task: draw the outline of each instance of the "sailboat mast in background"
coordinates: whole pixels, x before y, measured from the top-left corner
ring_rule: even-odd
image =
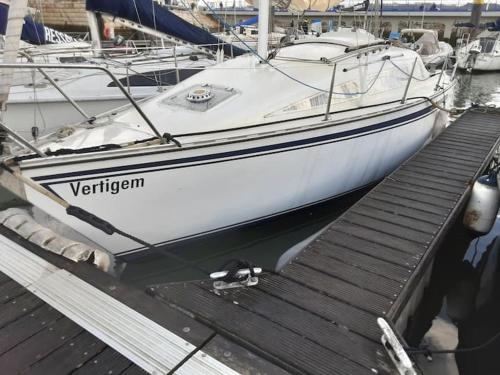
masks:
[[[257,50],[258,54],[261,58],[266,59],[268,55],[268,45],[269,23],[269,0],[259,0],[258,21],[258,46]]]

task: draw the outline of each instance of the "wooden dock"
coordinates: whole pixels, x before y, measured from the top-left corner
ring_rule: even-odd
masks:
[[[125,285],[110,275],[96,269],[89,264],[71,262],[46,251],[24,239],[9,229],[0,225],[0,374],[36,374],[45,375],[82,374],[133,375],[147,373],[189,375],[235,375],[240,373],[283,374],[281,369],[244,347],[232,342],[212,329],[139,289]]]
[[[482,174],[499,144],[500,128],[500,112],[468,111],[437,138],[383,181],[337,220],[311,244],[278,273],[260,277],[259,286],[215,293],[210,282],[161,285],[154,288],[158,297],[193,316],[199,321],[239,343],[291,373],[324,374],[368,374],[390,372],[393,367],[380,343],[381,332],[376,323],[377,317],[385,317],[403,333],[407,322],[420,298],[436,251],[451,226],[459,217],[466,203],[474,179]]]
[[[420,299],[436,252],[449,229],[460,217],[471,189],[471,182],[485,170],[499,144],[500,130],[500,112],[477,110],[466,113],[436,139],[403,165],[334,222],[278,273],[261,275],[257,286],[215,292],[211,281],[179,283],[152,286],[146,293],[127,286],[86,264],[76,264],[47,253],[0,225],[0,305],[0,368],[6,373],[64,374],[69,373],[135,374],[143,371],[182,374],[229,374],[233,373],[262,374],[393,374],[395,369],[380,342],[381,332],[376,323],[377,317],[385,317],[402,333]],[[27,282],[21,268],[17,273],[14,262],[9,266],[5,251],[26,256],[36,265],[50,263],[45,272],[37,271]],[[56,277],[67,277],[69,283],[89,284],[89,291],[70,289],[78,295],[67,305],[69,297],[61,294],[54,297],[49,281]],[[102,321],[83,312],[86,300],[90,304],[95,296],[97,309],[101,303],[116,310]],[[172,336],[186,348],[172,350],[159,344],[144,344],[148,336],[160,340]],[[132,324],[121,328],[119,323],[135,314],[141,315],[136,319],[137,338],[133,335]]]

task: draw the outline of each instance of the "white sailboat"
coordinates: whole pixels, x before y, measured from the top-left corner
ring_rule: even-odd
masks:
[[[500,70],[500,31],[493,31],[485,30],[478,35],[477,38],[464,46],[458,49],[457,54],[457,61],[459,68],[474,71],[491,71]]]
[[[166,244],[254,222],[333,198],[375,182],[390,172],[427,142],[441,125],[439,111],[423,96],[443,105],[450,102],[453,84],[445,74],[428,72],[418,54],[408,49],[381,44],[376,40],[366,45],[359,45],[359,32],[353,31],[348,39],[347,33],[327,33],[317,38],[298,40],[281,48],[264,61],[254,54],[244,55],[209,68],[185,80],[168,92],[145,101],[140,107],[154,125],[154,131],[138,113],[130,109],[98,118],[92,125],[82,124],[67,136],[49,136],[37,146],[48,155],[44,157],[22,151],[5,162],[64,199],[153,244]],[[68,216],[63,208],[27,185],[26,194],[28,200],[115,254],[123,256],[144,250],[139,244],[116,235],[108,235],[76,218]],[[178,143],[153,141],[155,134],[171,133]],[[260,38],[259,52],[261,56],[267,53],[267,42]],[[267,35],[266,24],[261,24],[260,36]]]

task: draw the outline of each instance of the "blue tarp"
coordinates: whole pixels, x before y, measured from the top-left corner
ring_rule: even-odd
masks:
[[[106,13],[111,15],[129,20],[188,42],[199,45],[211,45],[206,47],[216,51],[217,44],[224,43],[209,32],[191,24],[172,13],[165,7],[161,6],[150,0],[86,0],[86,9],[90,11]],[[235,56],[247,53],[245,50],[229,45],[224,45],[224,52],[227,56],[232,54]]]
[[[77,40],[65,34],[54,30],[34,21],[29,15],[24,18],[24,24],[22,29],[21,40],[31,44],[41,45],[44,44],[54,44],[72,42]],[[7,24],[9,6],[0,2],[0,34],[5,35]]]
[[[253,25],[258,23],[258,15],[243,21],[242,21],[234,25],[235,27],[240,26],[246,26]]]

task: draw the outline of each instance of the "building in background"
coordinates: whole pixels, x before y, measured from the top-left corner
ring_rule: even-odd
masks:
[[[59,30],[72,31],[87,31],[87,18],[85,8],[85,0],[29,0],[29,6],[37,12],[40,22]],[[192,12],[185,10],[174,9],[174,13],[185,20],[200,27],[200,22],[207,28],[217,28],[217,24],[212,18],[200,13],[195,8]],[[159,0],[158,3],[165,4],[172,3],[172,0]],[[184,0],[181,4],[189,5],[189,1]]]

